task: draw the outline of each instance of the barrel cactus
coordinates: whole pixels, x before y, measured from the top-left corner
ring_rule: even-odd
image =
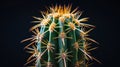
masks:
[[[88,67],[88,64],[89,60],[95,60],[99,62],[99,61],[95,59],[95,58],[90,55],[90,51],[95,49],[96,47],[95,48],[91,48],[90,45],[92,42],[98,43],[96,41],[88,37],[89,36],[88,33],[96,27],[94,26],[89,24],[83,23],[88,21],[88,18],[81,18],[82,12],[77,9],[71,10],[71,6],[70,5],[66,6],[56,5],[58,6],[53,6],[47,9],[49,10],[45,12],[41,12],[43,18],[33,16],[34,19],[35,17],[35,21],[32,22],[38,24],[29,29],[33,33],[32,37],[25,39],[20,42],[24,42],[29,40],[31,43],[24,47],[28,50],[26,51],[32,55],[27,59],[26,65],[30,66],[33,65],[33,67]]]

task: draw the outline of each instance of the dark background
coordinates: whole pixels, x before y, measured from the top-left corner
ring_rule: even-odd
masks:
[[[92,31],[90,35],[92,35],[90,36],[101,44],[97,46],[100,48],[96,50],[93,55],[99,60],[103,63],[101,64],[94,62],[94,64],[90,67],[120,67],[119,61],[120,63],[119,56],[120,58],[119,51],[120,47],[119,34],[120,19],[119,15],[120,16],[119,12],[120,12],[119,8],[120,8],[118,3],[119,3],[118,1],[114,0],[67,0],[69,1],[65,0],[15,0],[17,1],[9,0],[10,1],[2,0],[0,2],[0,40],[1,38],[0,43],[0,67],[23,67],[24,64],[28,56],[28,55],[23,49],[26,44],[24,43],[21,44],[20,41],[31,36],[31,33],[29,32],[29,28],[35,24],[29,23],[33,20],[32,16],[36,16],[40,17],[40,11],[44,11],[46,6],[47,7],[48,7],[52,5],[59,4],[69,4],[69,3],[73,5],[73,8],[78,7],[80,8],[78,9],[84,11],[83,15],[81,16],[86,17],[90,17],[89,24],[92,24],[96,26],[95,30]]]

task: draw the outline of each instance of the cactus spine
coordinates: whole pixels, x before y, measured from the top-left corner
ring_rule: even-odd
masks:
[[[27,52],[32,54],[28,59],[26,64],[25,65],[30,64],[28,63],[33,63],[34,65],[34,67],[86,67],[89,65],[87,64],[89,60],[97,60],[88,54],[91,54],[88,52],[96,48],[90,48],[89,45],[91,41],[97,43],[96,41],[90,38],[88,38],[88,34],[92,29],[93,31],[94,26],[89,24],[83,23],[89,20],[87,19],[89,18],[80,18],[80,17],[82,13],[83,12],[77,11],[77,8],[72,11],[71,12],[71,8],[70,4],[69,6],[60,6],[50,7],[48,11],[46,12],[41,12],[43,17],[44,18],[34,17],[37,21],[32,21],[39,24],[33,26],[30,30],[35,34],[30,38],[28,38],[22,41],[23,42],[28,41],[28,40],[32,42],[26,46],[25,45],[25,49],[26,49],[30,50]]]

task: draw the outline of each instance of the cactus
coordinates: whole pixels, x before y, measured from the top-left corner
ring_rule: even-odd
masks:
[[[88,37],[88,33],[96,27],[94,26],[89,24],[83,23],[88,21],[88,18],[82,18],[80,17],[82,13],[81,11],[78,11],[78,9],[71,10],[71,5],[65,6],[66,5],[62,6],[61,5],[57,6],[48,8],[48,11],[44,12],[41,12],[43,18],[35,17],[36,16],[32,17],[36,19],[33,23],[39,23],[36,25],[29,29],[35,35],[32,35],[32,37],[25,39],[20,42],[24,42],[29,40],[31,43],[24,47],[29,51],[26,51],[32,55],[28,58],[26,65],[33,65],[33,67],[88,67],[88,64],[89,60],[95,60],[99,62],[99,61],[95,59],[95,58],[90,55],[90,51],[96,49],[96,46],[95,48],[91,48],[90,45],[92,42],[98,43],[96,41]],[[34,64],[29,64],[32,63]]]

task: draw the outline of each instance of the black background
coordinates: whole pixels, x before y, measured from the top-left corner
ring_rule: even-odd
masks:
[[[115,0],[111,1],[113,0],[20,0],[12,1],[14,0],[4,1],[1,0],[0,3],[0,40],[1,38],[0,43],[0,67],[23,67],[24,64],[28,56],[28,55],[23,49],[26,44],[24,43],[21,44],[20,41],[31,36],[31,33],[29,32],[29,28],[35,24],[29,23],[33,20],[32,16],[39,16],[40,18],[40,11],[44,11],[46,6],[47,7],[48,7],[52,5],[59,4],[63,5],[64,4],[69,4],[69,3],[73,5],[73,8],[78,7],[80,8],[78,9],[84,11],[83,15],[81,16],[86,17],[90,17],[89,24],[92,24],[96,26],[96,27],[90,34],[92,38],[96,40],[100,43],[99,48],[92,54],[99,60],[103,63],[101,64],[94,62],[94,64],[90,67],[120,67],[119,52],[120,47],[119,34],[120,18],[119,11],[120,13],[119,7],[120,9],[118,2],[119,4],[119,2]]]

